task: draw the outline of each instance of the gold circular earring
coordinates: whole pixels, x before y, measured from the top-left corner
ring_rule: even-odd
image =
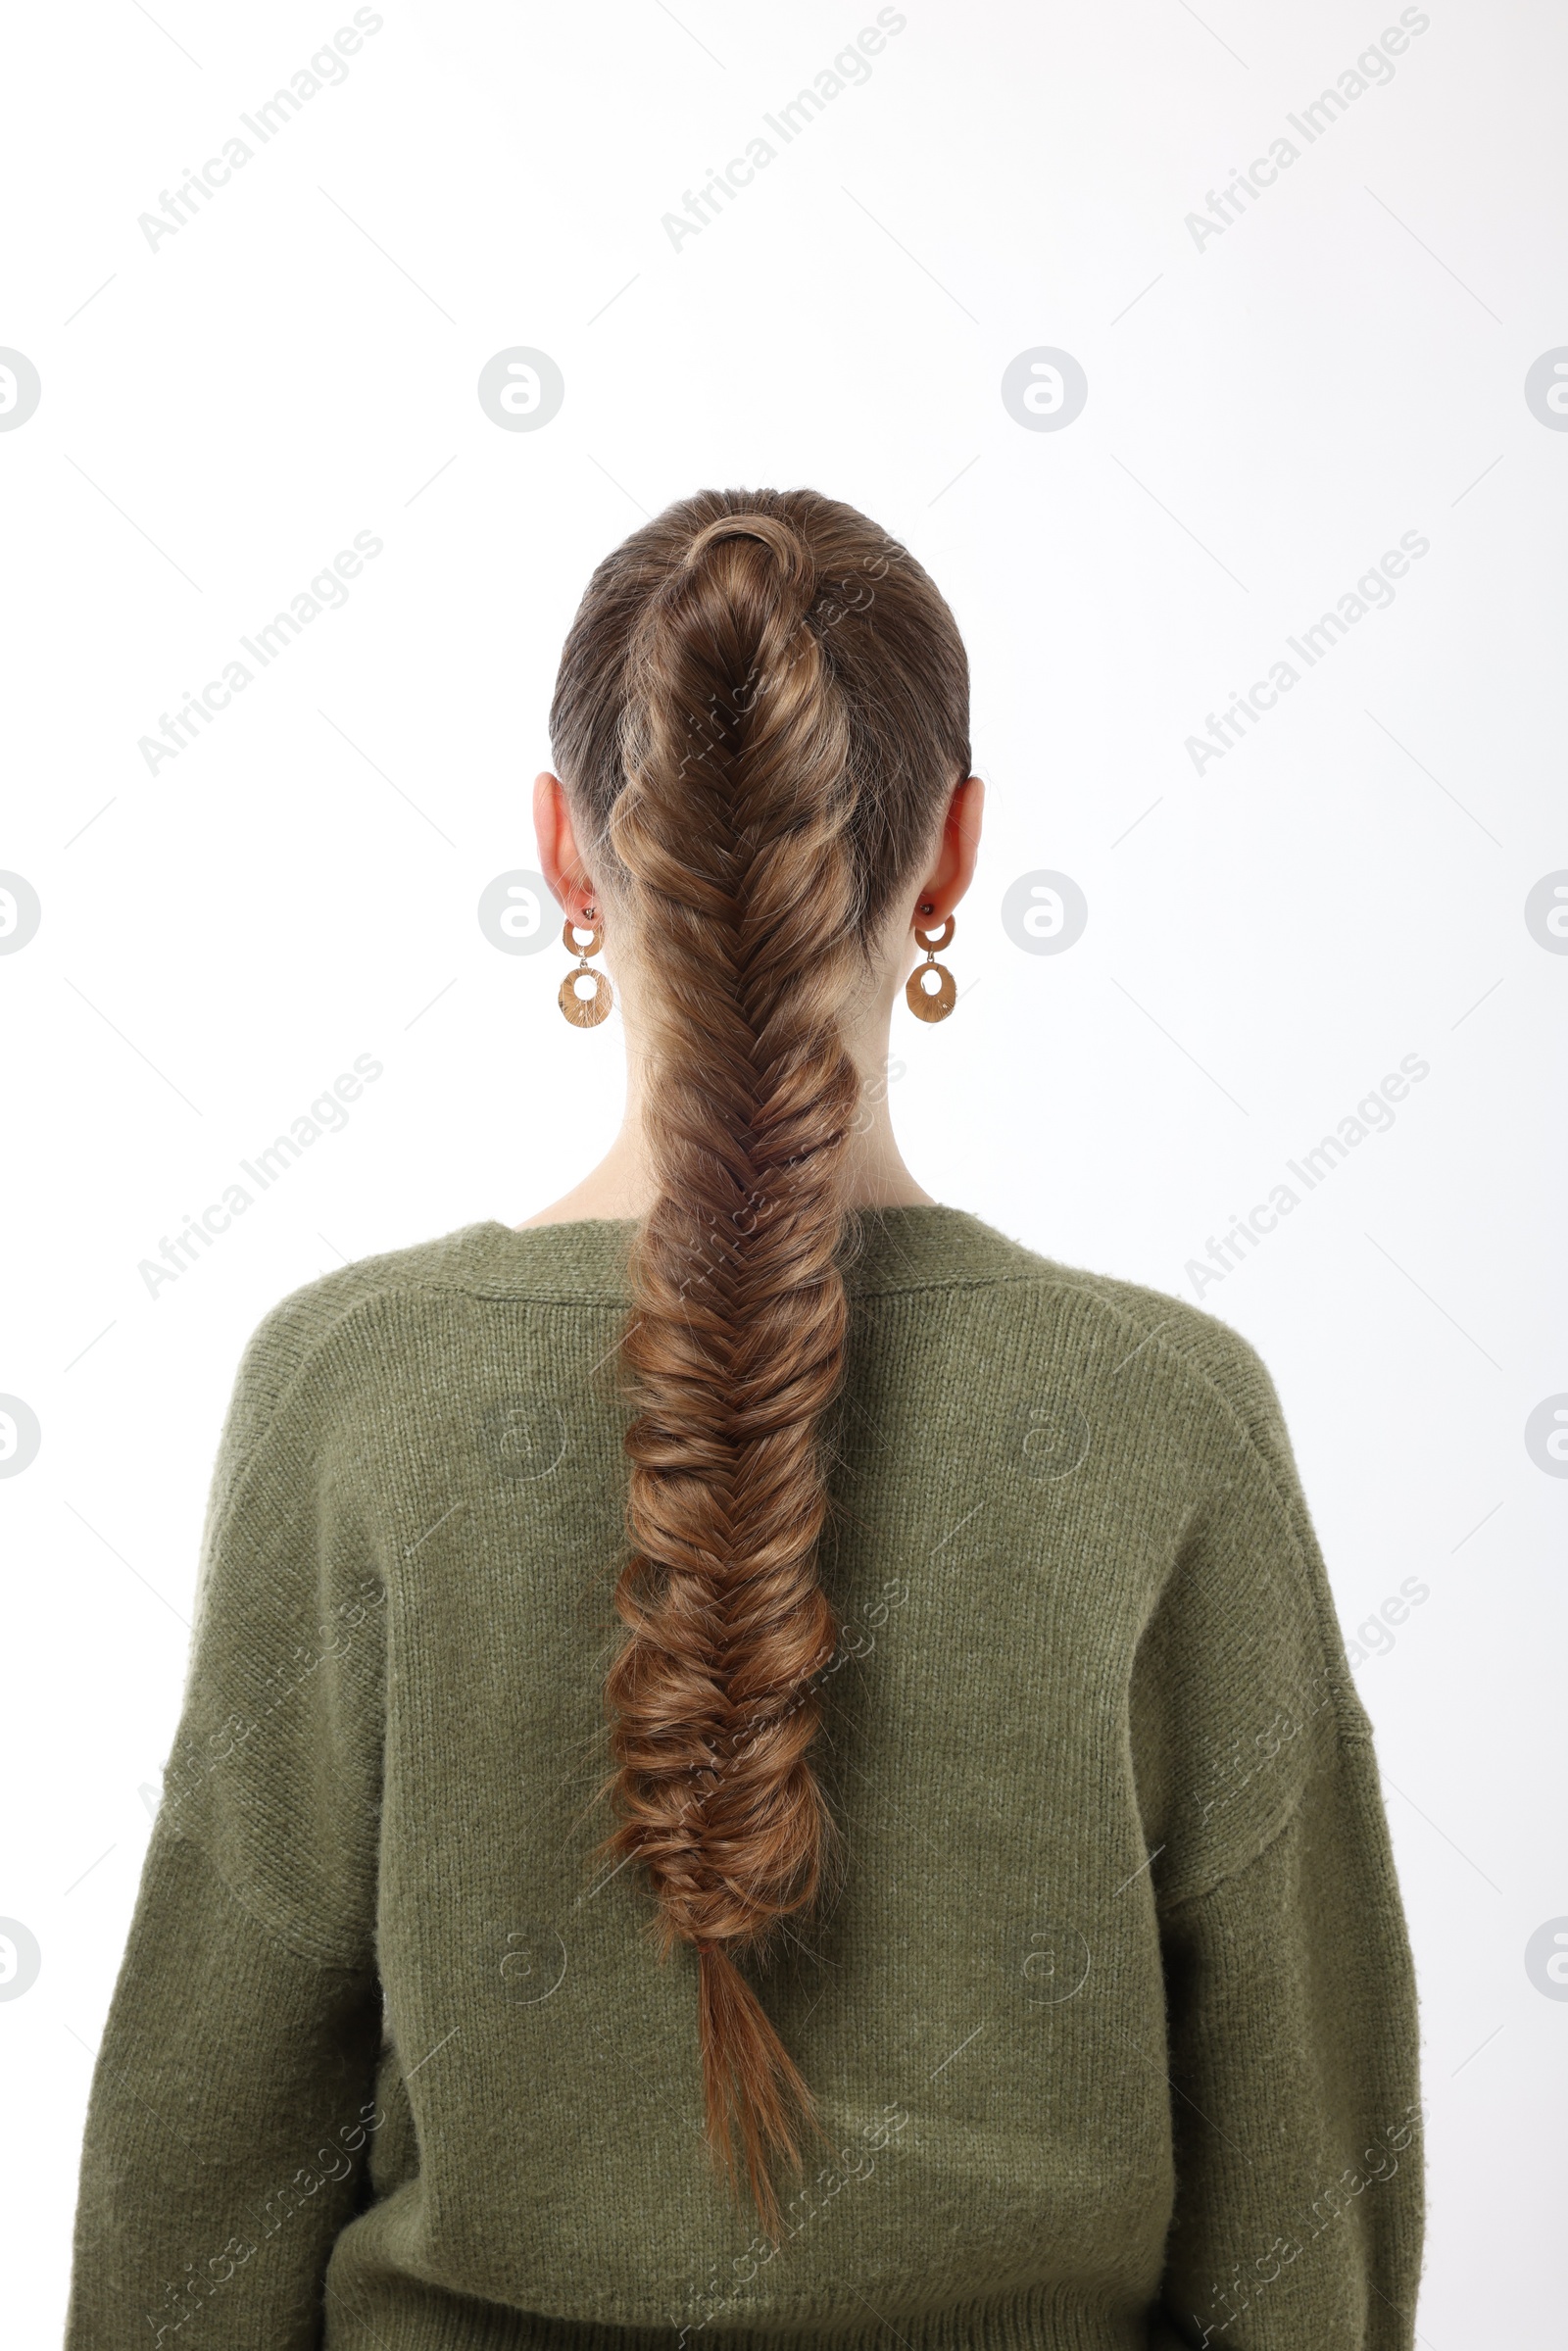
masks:
[[[906,986],[906,1003],[916,1016],[929,1023],[941,1021],[952,1013],[956,1000],[956,982],[951,971],[936,959],[937,953],[948,946],[955,933],[955,917],[950,913],[940,933],[933,935],[917,924],[914,931],[915,942],[926,952],[926,961],[911,971]],[[924,984],[929,975],[935,975],[938,985],[929,991]],[[929,901],[920,907],[922,914],[935,911]]]
[[[580,958],[563,980],[558,995],[559,1006],[568,1022],[579,1028],[591,1028],[604,1020],[614,1003],[610,979],[604,971],[590,969],[587,958],[601,949],[603,934],[596,907],[591,902],[584,908],[584,921],[578,923],[568,916],[563,927],[563,944]],[[592,995],[579,995],[578,984],[585,977],[594,983]],[[572,936],[575,930],[588,929],[590,936],[585,947]]]

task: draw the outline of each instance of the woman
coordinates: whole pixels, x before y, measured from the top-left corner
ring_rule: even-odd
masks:
[[[586,955],[606,940],[630,1048],[627,1123],[599,1169],[520,1229],[488,1221],[312,1283],[267,1317],[246,1353],[218,1460],[183,1712],[91,2094],[68,2351],[126,2344],[405,2351],[865,2345],[1383,2351],[1411,2343],[1422,2223],[1414,1983],[1372,1749],[1269,1376],[1233,1331],[1177,1299],[1044,1259],[922,1191],[902,1163],[878,1085],[899,987],[926,1019],[954,1008],[943,947],[974,864],[982,787],[968,772],[966,660],[951,613],[917,562],[852,509],[808,492],[702,493],[641,528],[595,572],[565,647],[536,807],[541,865],[585,952],[560,1002],[580,1026],[609,1008]]]

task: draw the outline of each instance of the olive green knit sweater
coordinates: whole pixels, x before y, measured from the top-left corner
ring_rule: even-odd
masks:
[[[1415,1987],[1374,1757],[1272,1386],[1255,1352],[1222,1323],[1170,1297],[1048,1262],[960,1211],[936,1205],[852,1219],[852,1335],[822,1574],[842,1622],[814,1753],[847,1848],[843,1890],[760,1983],[831,2133],[795,2181],[776,2251],[717,2183],[705,2153],[691,1952],[659,1964],[636,1873],[588,1873],[607,1751],[600,1684],[620,1634],[608,1595],[621,1556],[624,1469],[614,1363],[627,1224],[478,1225],[312,1283],[266,1317],[245,1354],[217,1462],[184,1702],[90,2096],[67,2351],[699,2351],[1005,2347],[1007,2351],[1400,2351],[1411,2343],[1423,2219]]]

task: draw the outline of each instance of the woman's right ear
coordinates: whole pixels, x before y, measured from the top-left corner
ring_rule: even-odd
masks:
[[[972,880],[978,852],[985,788],[982,778],[971,774],[955,785],[944,818],[942,837],[937,857],[916,894],[914,919],[931,928],[940,928],[966,893]]]

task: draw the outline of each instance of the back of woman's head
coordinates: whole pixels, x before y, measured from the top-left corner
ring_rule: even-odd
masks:
[[[622,1355],[637,1414],[628,1432],[630,1551],[614,1594],[627,1636],[606,1681],[617,1822],[601,1854],[643,1868],[662,1956],[683,1941],[698,1954],[698,2023],[710,2146],[737,2180],[732,2129],[738,2130],[753,2196],[771,2231],[779,2225],[769,2158],[797,2162],[796,2120],[816,2123],[810,2095],[736,1959],[758,1960],[831,1881],[834,1826],[808,1755],[820,1718],[814,1684],[834,1654],[839,1628],[817,1573],[827,1509],[824,1415],[841,1382],[847,1326],[842,1267],[845,1157],[861,1085],[844,1031],[879,941],[933,854],[952,788],[968,772],[966,659],[951,612],[914,559],[854,509],[808,491],[705,492],[671,506],[599,564],[566,640],[552,713],[552,742],[586,866],[612,932],[633,951],[646,1070],[643,1120],[659,1195],[634,1239]]]

